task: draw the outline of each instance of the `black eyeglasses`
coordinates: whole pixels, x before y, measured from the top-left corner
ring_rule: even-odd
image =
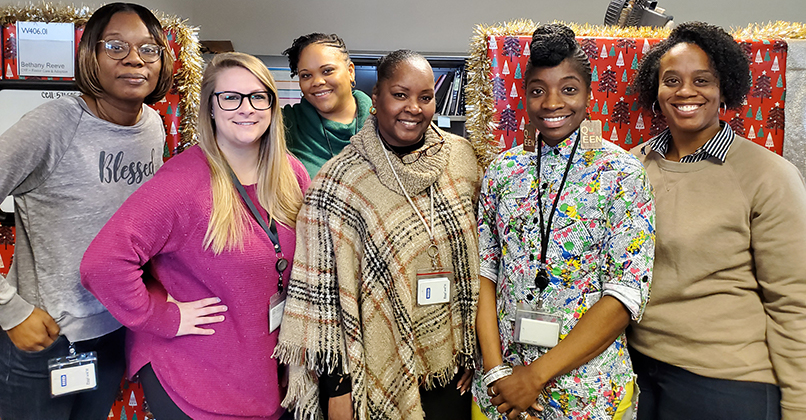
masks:
[[[114,60],[124,60],[129,54],[132,46],[128,42],[120,40],[101,40],[97,43],[104,43],[103,48],[108,57]],[[147,44],[139,45],[136,49],[141,60],[146,63],[154,63],[160,59],[164,47],[154,44]]]
[[[267,91],[259,91],[248,94],[230,91],[223,91],[221,92],[214,92],[213,94],[216,98],[219,106],[222,110],[229,111],[237,110],[241,105],[244,97],[246,97],[251,105],[256,110],[267,110],[273,105],[274,99],[274,93]]]
[[[401,156],[400,155],[401,162],[407,165],[412,164],[418,161],[422,155],[429,157],[433,156],[439,152],[444,144],[445,141],[442,135],[433,126],[433,124],[429,125],[439,137],[440,141],[429,146],[424,149],[420,150]]]

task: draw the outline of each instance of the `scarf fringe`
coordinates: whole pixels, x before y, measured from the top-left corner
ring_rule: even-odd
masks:
[[[332,374],[337,366],[343,366],[346,371],[347,365],[345,358],[341,352],[329,351],[316,351],[312,349],[290,344],[287,342],[279,342],[275,348],[272,357],[278,359],[280,363],[292,366],[301,366],[308,370],[320,375],[325,373]]]
[[[458,368],[461,367],[470,370],[475,370],[475,359],[472,354],[458,353],[455,357],[453,363],[449,366],[439,371],[426,374],[422,380],[422,386],[427,390],[431,390],[437,387],[444,387],[448,385],[454,377]]]
[[[287,409],[294,408],[295,418],[305,420],[323,420],[323,414],[319,405],[319,391],[316,379],[311,371],[300,365],[289,365],[289,384],[286,396],[280,405]]]

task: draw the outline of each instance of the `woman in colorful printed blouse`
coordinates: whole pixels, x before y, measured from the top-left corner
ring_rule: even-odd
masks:
[[[373,115],[342,153],[325,164],[311,184],[297,222],[298,244],[277,354],[282,361],[292,365],[287,404],[295,404],[297,418],[311,419],[320,416],[320,405],[329,419],[470,419],[471,400],[469,390],[476,345],[474,332],[478,287],[478,262],[474,208],[480,174],[472,147],[467,140],[439,130],[431,122],[435,112],[433,71],[421,55],[402,49],[383,58],[378,67],[378,81],[373,91]]]
[[[591,70],[588,58],[577,43],[572,30],[559,24],[539,26],[532,38],[530,59],[524,76],[530,124],[540,131],[535,152],[519,146],[503,153],[494,160],[483,179],[479,206],[480,290],[477,324],[485,374],[475,383],[474,394],[484,414],[491,418],[520,418],[605,420],[633,418],[635,383],[624,334],[630,319],[639,320],[648,298],[654,249],[654,212],[651,189],[640,162],[622,149],[594,135],[594,124],[585,120],[590,94]]]
[[[335,34],[312,33],[295,39],[290,47],[283,52],[288,58],[292,76],[296,75],[303,95],[299,104],[283,106],[283,116],[287,128],[286,135],[289,150],[304,164],[311,178],[315,176],[325,162],[337,154],[350,142],[350,138],[360,130],[369,114],[371,99],[360,90],[355,90],[355,69],[343,40]]]
[[[633,325],[629,340],[641,391],[640,419],[741,420],[806,419],[806,209],[806,189],[800,172],[783,158],[735,134],[729,124],[719,120],[730,109],[740,109],[750,86],[749,61],[741,46],[721,28],[698,22],[681,24],[643,58],[635,82],[643,108],[665,116],[669,129],[632,151],[642,160],[657,194],[657,249],[652,296],[642,323]]]

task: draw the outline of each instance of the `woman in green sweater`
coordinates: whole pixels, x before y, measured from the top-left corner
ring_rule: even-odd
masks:
[[[300,88],[303,94],[302,100],[296,105],[286,105],[283,109],[283,117],[286,124],[286,136],[288,148],[305,166],[312,179],[325,162],[340,152],[349,142],[351,137],[361,129],[369,113],[371,99],[361,91],[351,89],[355,86],[355,69],[342,39],[335,34],[312,33],[293,40],[292,46],[282,53],[288,56],[292,76],[298,76]]]
[[[656,193],[657,242],[651,298],[640,324],[633,324],[628,340],[641,391],[638,420],[761,420],[806,418],[806,188],[800,172],[785,159],[735,134],[729,124],[719,120],[729,109],[740,109],[750,86],[748,57],[732,37],[720,28],[699,22],[683,23],[644,57],[635,80],[642,106],[668,121],[668,129],[632,151],[641,159]]]

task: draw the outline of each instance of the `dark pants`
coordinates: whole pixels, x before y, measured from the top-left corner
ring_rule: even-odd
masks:
[[[119,391],[125,368],[124,344],[125,338],[125,329],[121,328],[116,331],[98,338],[74,343],[77,353],[96,351],[98,359],[98,386],[96,390],[51,398],[50,393],[50,377],[48,369],[48,359],[69,355],[69,341],[61,335],[52,345],[42,351],[30,352],[19,350],[11,341],[5,331],[0,331],[0,418],[6,420],[106,420],[112,406]]]
[[[149,363],[138,372],[138,378],[143,388],[144,396],[149,408],[149,411],[158,419],[185,420],[191,420],[171,399],[159,381]]]
[[[472,398],[472,393],[469,389],[463,396],[456,388],[458,382],[462,375],[462,369],[446,387],[437,387],[428,391],[420,387],[420,394],[423,411],[427,420],[471,420]],[[320,403],[325,419],[328,417],[328,410],[327,399],[320,394]]]
[[[149,363],[138,372],[138,377],[144,392],[144,396],[150,411],[156,419],[185,420],[191,420],[191,418],[182,411],[171,399],[158,379]],[[286,412],[280,420],[290,420],[294,418],[290,412]]]
[[[778,386],[764,383],[728,380],[705,377],[643,355],[631,347],[630,352],[640,391],[638,409],[638,420],[777,420],[781,419],[780,406],[780,390]]]
[[[463,396],[456,388],[458,382],[462,375],[463,371],[461,368],[458,373],[449,384],[444,387],[439,387],[429,390],[425,390],[421,387],[420,393],[421,401],[426,420],[471,420],[472,397],[472,393],[469,389]]]

